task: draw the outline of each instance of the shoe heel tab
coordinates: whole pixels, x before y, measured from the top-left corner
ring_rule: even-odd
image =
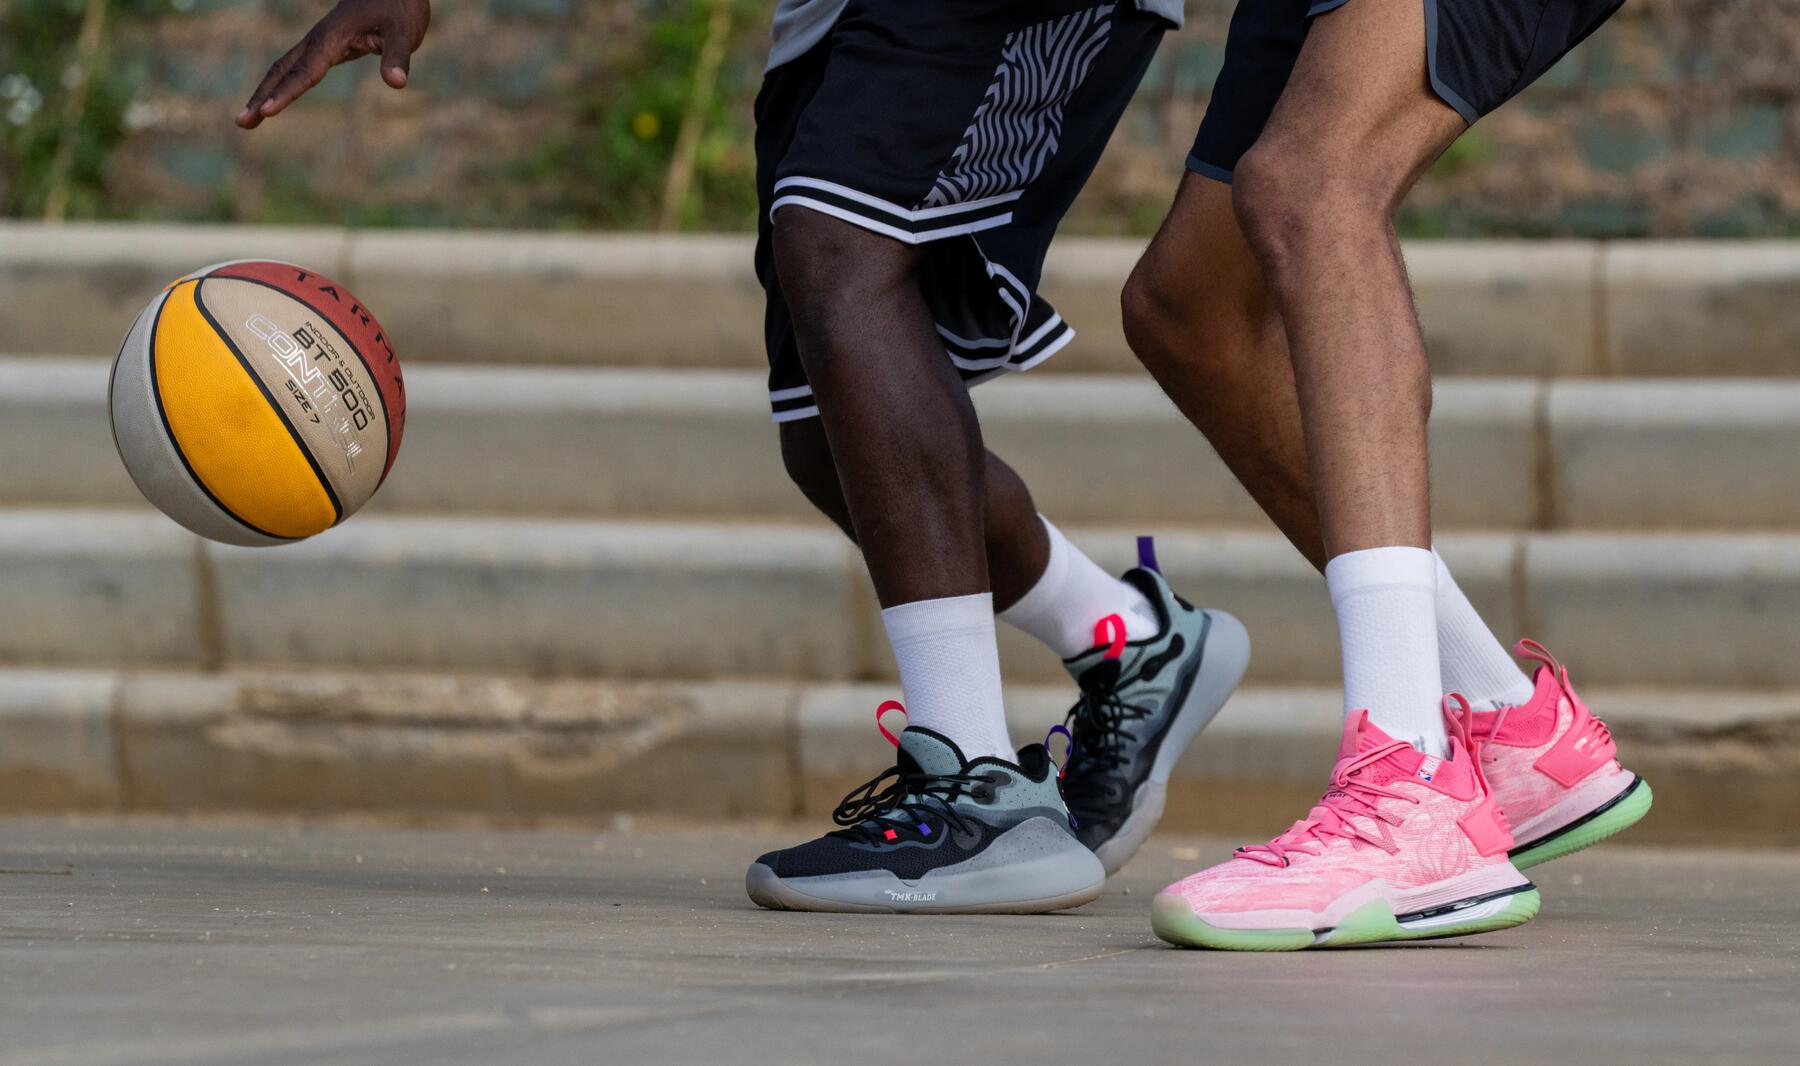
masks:
[[[1148,535],[1141,535],[1136,538],[1138,563],[1138,567],[1160,575],[1161,571],[1156,554],[1154,536]]]
[[[1567,668],[1541,644],[1527,637],[1518,641],[1512,650],[1514,655],[1525,660],[1537,662],[1543,667],[1551,670],[1564,694],[1572,700],[1575,698]]]

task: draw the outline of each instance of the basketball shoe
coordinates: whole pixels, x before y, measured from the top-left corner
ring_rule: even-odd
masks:
[[[1122,579],[1139,589],[1155,608],[1161,626],[1155,636],[1127,643],[1123,622],[1115,615],[1101,620],[1095,631],[1096,647],[1064,663],[1082,691],[1066,720],[1073,737],[1063,789],[1081,841],[1095,851],[1109,875],[1121,869],[1150,835],[1164,811],[1167,781],[1180,755],[1223,706],[1245,674],[1251,647],[1244,627],[1229,614],[1194,607],[1175,594],[1154,567],[1147,547],[1142,560],[1150,564],[1127,572]]]
[[[1075,836],[1059,790],[1058,769],[1041,743],[1021,748],[1016,764],[989,756],[967,761],[952,740],[921,727],[906,728],[899,738],[880,728],[898,749],[897,765],[848,794],[833,816],[843,828],[798,846],[765,854],[749,867],[745,885],[752,900],[764,908],[812,911],[932,913],[1037,913],[1077,907],[1099,896],[1106,876],[1098,860]],[[882,711],[900,706],[891,701],[877,711],[878,726]]]
[[[1482,767],[1517,839],[1509,855],[1520,870],[1589,847],[1637,823],[1653,805],[1649,783],[1619,764],[1611,733],[1574,692],[1566,669],[1536,641],[1522,640],[1514,648],[1515,654],[1537,662],[1534,697],[1524,705],[1475,714],[1471,727],[1480,747]]]
[[[1508,928],[1530,920],[1539,909],[1539,893],[1506,857],[1514,839],[1487,784],[1466,729],[1467,703],[1454,696],[1464,713],[1454,716],[1449,758],[1430,756],[1384,733],[1361,711],[1348,716],[1329,789],[1308,816],[1268,843],[1240,848],[1230,860],[1166,887],[1153,901],[1153,931],[1171,944],[1218,949],[1272,951],[1466,935]]]

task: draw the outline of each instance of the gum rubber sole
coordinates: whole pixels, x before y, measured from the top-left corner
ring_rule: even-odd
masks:
[[[1385,901],[1374,900],[1355,911],[1334,928],[1321,932],[1300,928],[1255,930],[1217,928],[1198,917],[1181,897],[1160,893],[1153,902],[1152,929],[1162,939],[1178,947],[1244,951],[1290,951],[1316,947],[1330,947],[1455,937],[1502,930],[1524,924],[1537,914],[1542,901],[1535,887],[1526,886],[1511,895],[1500,909],[1471,919],[1415,928],[1402,926]]]
[[[1521,870],[1577,852],[1607,839],[1640,821],[1652,806],[1653,794],[1647,782],[1640,777],[1621,795],[1594,814],[1546,838],[1517,851],[1509,856],[1515,867]]]
[[[1072,909],[1093,901],[1103,893],[1104,879],[1072,892],[1046,897],[998,901],[969,905],[925,905],[905,907],[874,905],[815,896],[798,890],[775,874],[766,864],[753,863],[746,876],[746,890],[752,901],[764,909],[792,911],[836,913],[897,914],[1038,914]]]

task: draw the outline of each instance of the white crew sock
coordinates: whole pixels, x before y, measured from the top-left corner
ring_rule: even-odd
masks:
[[[1462,694],[1476,711],[1493,711],[1502,706],[1519,706],[1532,700],[1536,687],[1499,642],[1460,589],[1439,555],[1437,559],[1436,614],[1442,690]]]
[[[1345,710],[1368,709],[1372,723],[1394,738],[1407,740],[1430,755],[1446,756],[1449,748],[1443,719],[1436,616],[1437,559],[1429,549],[1395,546],[1350,552],[1330,559],[1324,572],[1339,624],[1344,674]]]
[[[908,725],[928,728],[953,740],[968,759],[994,755],[1013,763],[1017,759],[1006,726],[991,593],[911,602],[882,610],[882,618],[895,654],[905,697]]]
[[[1116,614],[1124,620],[1128,641],[1154,637],[1160,628],[1155,607],[1137,588],[1109,573],[1074,546],[1049,520],[1039,516],[1049,540],[1049,560],[1044,573],[1026,594],[999,615],[1001,619],[1040,640],[1062,658],[1073,658],[1095,647],[1095,625],[1106,616]]]

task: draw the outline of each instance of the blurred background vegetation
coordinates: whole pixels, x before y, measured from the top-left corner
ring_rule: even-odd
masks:
[[[30,218],[154,219],[343,225],[743,230],[754,222],[751,104],[760,80],[773,0],[440,0],[406,93],[385,90],[369,63],[338,71],[295,110],[252,134],[236,130],[230,119],[268,63],[328,7],[328,0],[0,0],[0,215]],[[1519,101],[1483,121],[1443,158],[1406,207],[1401,226],[1413,236],[1794,236],[1800,225],[1800,0],[1630,0],[1618,17]],[[1231,0],[1189,0],[1190,27],[1170,38],[1068,228],[1083,233],[1148,233],[1160,219],[1220,63]]]

